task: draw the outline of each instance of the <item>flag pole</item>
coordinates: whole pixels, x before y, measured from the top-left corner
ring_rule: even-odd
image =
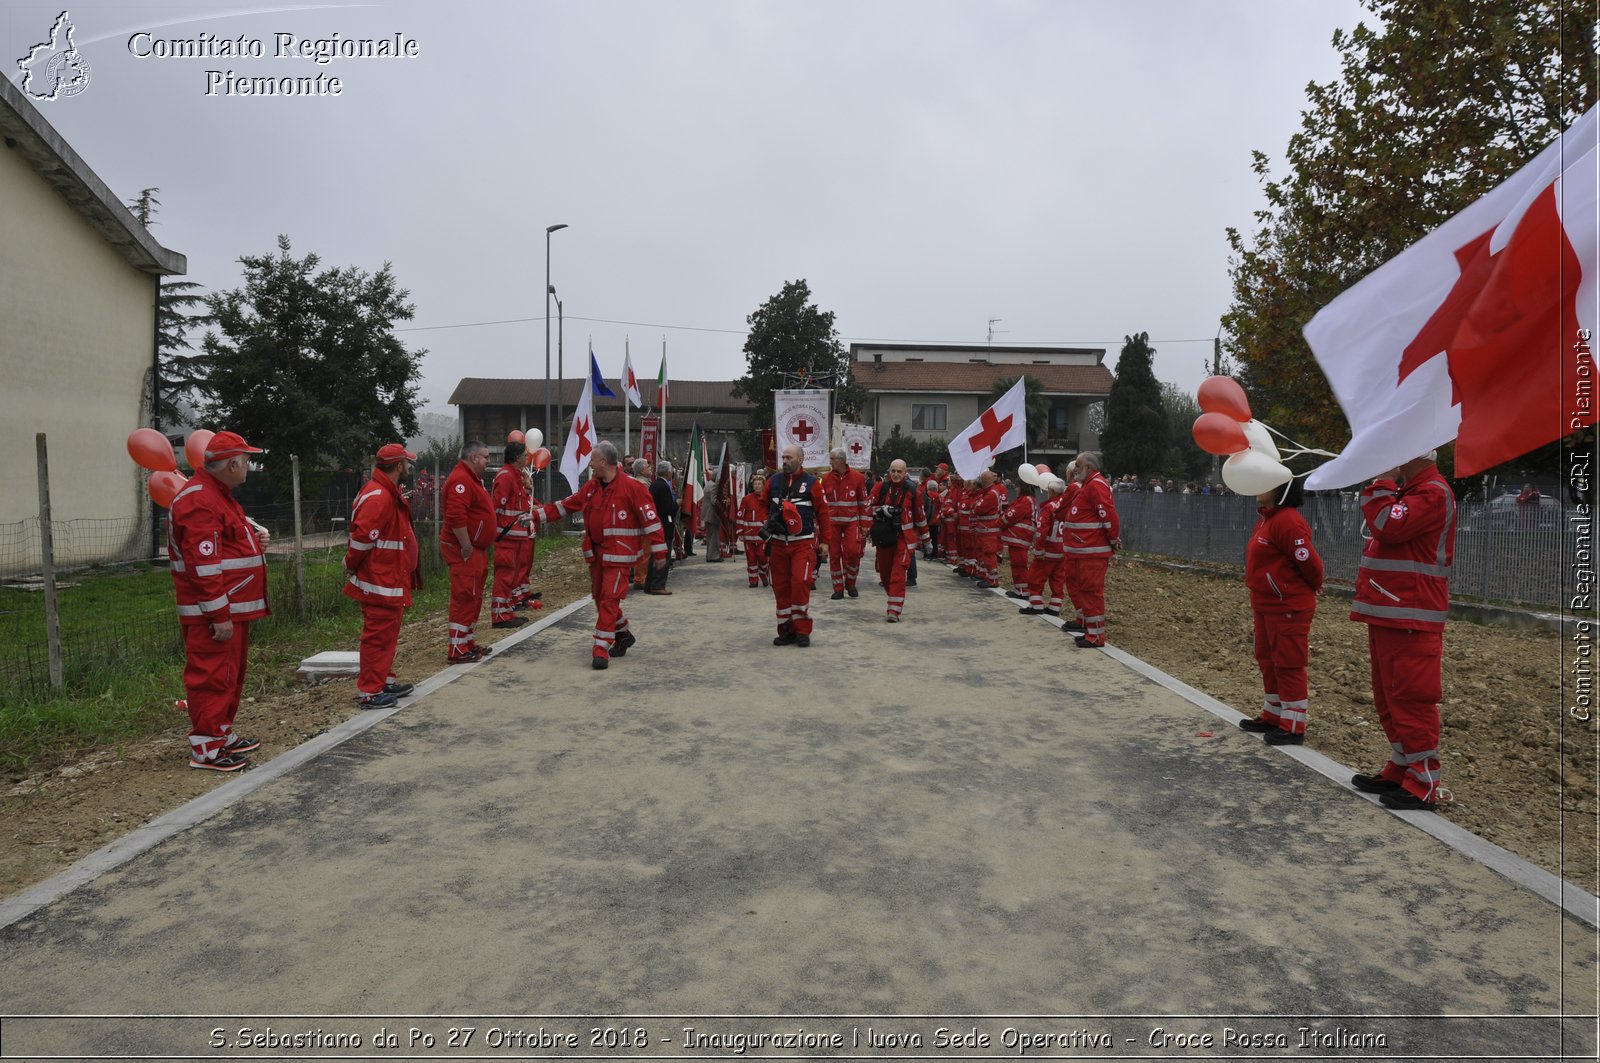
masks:
[[[663,371],[658,390],[661,392],[659,406],[661,448],[664,452],[667,448],[666,398],[665,393],[667,382],[665,371],[667,344],[666,337],[663,333],[662,342],[662,363]]]
[[[623,381],[623,400],[625,428],[624,453],[631,453],[630,438],[630,412],[631,402],[626,393],[626,381]],[[628,364],[628,340],[625,335],[625,365]]]

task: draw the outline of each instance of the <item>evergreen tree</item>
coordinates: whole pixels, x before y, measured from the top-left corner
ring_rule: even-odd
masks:
[[[163,279],[160,283],[156,304],[158,384],[154,398],[155,421],[165,428],[192,422],[196,405],[206,393],[207,362],[204,355],[193,352],[188,336],[192,329],[215,323],[209,314],[192,312],[206,302],[201,285],[194,282]],[[144,188],[127,206],[142,226],[148,229],[155,225],[158,187]]]
[[[1126,337],[1116,367],[1114,381],[1106,402],[1106,422],[1100,438],[1104,468],[1109,475],[1133,473],[1141,477],[1160,472],[1167,457],[1170,435],[1161,386],[1153,372],[1154,349],[1148,345],[1148,332]]]
[[[839,342],[832,311],[822,312],[814,303],[806,280],[789,281],[746,319],[750,329],[744,348],[748,372],[735,383],[732,394],[746,398],[754,405],[750,420],[754,428],[772,428],[775,420],[773,392],[785,388],[811,386],[834,389],[833,409],[847,420],[856,420],[867,395],[853,380],[847,352]]]

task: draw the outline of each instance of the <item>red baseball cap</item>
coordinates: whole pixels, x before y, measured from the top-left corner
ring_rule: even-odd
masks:
[[[230,431],[223,431],[215,434],[206,445],[205,460],[209,462],[241,454],[263,453],[262,449],[249,446],[242,436]]]
[[[417,455],[408,451],[401,444],[391,443],[385,445],[378,450],[376,459],[379,464],[390,464],[401,460],[412,461],[417,460]]]

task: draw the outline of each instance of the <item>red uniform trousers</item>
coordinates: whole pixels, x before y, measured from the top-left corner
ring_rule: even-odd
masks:
[[[532,565],[525,562],[524,555],[531,559],[533,548],[532,539],[516,539],[506,538],[494,546],[493,575],[491,597],[491,621],[495,622],[514,619],[513,607],[518,601],[518,582]]]
[[[779,634],[809,635],[812,630],[812,621],[809,615],[809,603],[812,579],[815,574],[815,551],[814,540],[808,539],[795,542],[782,542],[774,540],[770,542],[770,574],[776,602],[777,629]]]
[[[608,659],[617,638],[628,632],[629,623],[622,611],[622,603],[629,593],[633,564],[591,563],[591,594],[596,604],[597,610],[592,657]]]
[[[828,562],[833,590],[838,593],[856,587],[864,546],[859,522],[842,525],[830,525],[827,543],[829,553]]]
[[[1030,585],[1030,568],[1028,560],[1029,548],[1008,544],[1009,559],[1014,589],[1023,596],[1028,596]]]
[[[749,587],[768,586],[770,579],[767,544],[757,536],[748,536],[743,541],[747,567]]]
[[[1063,604],[1063,616],[1065,616],[1065,606],[1070,604],[1079,628],[1083,628],[1085,615],[1082,605],[1083,593],[1077,555],[1068,554],[1064,559],[1065,587],[1067,599]]]
[[[1441,725],[1440,711],[1442,662],[1442,632],[1401,629],[1368,624],[1373,700],[1382,726],[1391,745],[1392,757],[1379,774],[1382,779],[1400,783],[1407,791],[1424,800],[1435,801],[1440,782],[1441,763],[1438,754]]]
[[[357,682],[357,689],[360,694],[379,694],[392,679],[392,667],[403,617],[404,607],[371,602],[362,602],[363,629],[360,641],[360,671]]]
[[[1254,655],[1262,675],[1265,698],[1260,718],[1291,734],[1304,734],[1307,722],[1308,691],[1307,668],[1309,656],[1308,640],[1314,614],[1313,609],[1294,612],[1267,612],[1256,610],[1254,614]]]
[[[224,642],[214,641],[210,624],[183,624],[186,653],[184,676],[188,712],[191,722],[190,742],[195,760],[215,759],[234,733],[233,723],[240,704],[246,672],[250,625],[248,621],[234,621],[232,638]]]
[[[875,547],[875,570],[887,593],[887,615],[897,617],[902,614],[906,596],[908,570],[911,558],[911,546],[902,540],[892,547]]]
[[[1088,555],[1076,555],[1073,564],[1077,578],[1078,595],[1075,600],[1081,610],[1085,639],[1093,645],[1104,645],[1106,633],[1105,579],[1110,560],[1110,554]]]
[[[997,530],[992,532],[978,532],[973,535],[975,555],[973,575],[983,578],[986,584],[991,587],[999,585],[999,570],[1000,534]]]
[[[969,527],[958,523],[957,530],[958,552],[958,571],[963,575],[976,575],[976,554],[974,537]]]
[[[447,558],[450,583],[448,659],[454,660],[471,655],[478,648],[474,635],[474,628],[481,611],[487,564],[486,551],[476,548],[467,561],[452,561]]]
[[[535,561],[537,540],[531,537],[518,543],[518,564],[512,589],[513,605],[526,603],[531,600],[532,589],[531,584],[531,573]]]
[[[1059,612],[1065,591],[1069,559],[1064,557],[1051,558],[1036,555],[1034,564],[1028,575],[1029,599],[1031,608],[1048,608]]]
[[[956,564],[959,558],[959,542],[957,537],[956,522],[952,519],[940,519],[942,556],[946,563],[952,565]]]

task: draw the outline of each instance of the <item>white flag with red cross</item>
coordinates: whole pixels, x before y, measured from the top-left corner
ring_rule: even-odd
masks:
[[[956,471],[966,480],[972,479],[991,466],[997,455],[1023,445],[1026,440],[1026,405],[1025,378],[1019,378],[1012,387],[974,422],[950,441],[948,448]]]
[[[1353,438],[1340,456],[1314,471],[1305,485],[1312,489],[1344,487],[1373,477],[1455,438],[1455,475],[1472,475],[1594,423],[1594,363],[1588,346],[1597,324],[1597,277],[1600,273],[1600,218],[1597,206],[1597,115],[1594,108],[1513,176],[1334,299],[1307,324],[1303,332],[1350,424]]]
[[[578,490],[580,473],[587,467],[598,438],[593,416],[593,378],[591,374],[585,381],[562,455],[559,471],[567,481],[572,492]]]
[[[635,409],[642,408],[642,398],[639,388],[637,378],[631,363],[631,354],[625,352],[625,360],[620,381],[627,399]]]

